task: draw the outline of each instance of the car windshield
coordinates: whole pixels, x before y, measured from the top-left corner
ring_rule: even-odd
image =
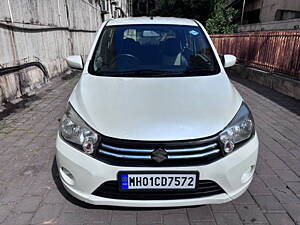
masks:
[[[109,26],[104,29],[99,39],[89,66],[89,73],[96,75],[140,77],[147,76],[162,76],[209,75],[217,74],[220,70],[212,49],[205,35],[199,26],[162,25],[124,25],[122,26]]]

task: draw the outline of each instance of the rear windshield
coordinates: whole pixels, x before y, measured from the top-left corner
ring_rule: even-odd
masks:
[[[130,25],[126,26],[108,26],[103,30],[96,47],[91,61],[89,67],[89,73],[94,75],[111,76],[127,76],[132,77],[155,76],[204,76],[217,74],[220,70],[212,49],[206,37],[200,27],[194,26],[164,25]]]

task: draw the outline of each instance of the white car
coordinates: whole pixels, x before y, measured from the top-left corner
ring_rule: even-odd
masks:
[[[231,83],[224,69],[235,64],[236,58],[231,55],[222,56],[222,62],[213,44],[203,26],[195,20],[174,18],[142,17],[109,20],[102,25],[97,34],[89,55],[84,66],[80,56],[71,56],[66,60],[71,68],[84,69],[81,78],[70,97],[57,137],[57,149],[56,158],[61,180],[67,191],[80,200],[97,205],[105,205],[135,207],[169,207],[221,203],[230,201],[238,197],[246,191],[253,177],[257,159],[259,145],[251,113],[240,95]]]

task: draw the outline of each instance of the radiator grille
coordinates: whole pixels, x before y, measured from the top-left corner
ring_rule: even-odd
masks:
[[[163,142],[132,141],[128,140],[123,140],[104,137],[101,142],[98,149],[96,158],[114,165],[139,166],[168,166],[191,165],[193,164],[198,165],[207,164],[220,158],[223,156],[217,136],[199,140],[185,141]],[[158,160],[156,156],[157,150],[161,151],[158,154]]]

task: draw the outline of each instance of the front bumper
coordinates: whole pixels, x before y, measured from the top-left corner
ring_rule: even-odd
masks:
[[[252,139],[231,154],[217,161],[207,165],[202,166],[180,167],[125,167],[109,165],[93,158],[75,149],[67,143],[58,135],[56,144],[57,150],[56,156],[59,173],[63,184],[69,193],[75,197],[85,202],[96,205],[124,206],[129,207],[172,207],[196,205],[224,203],[232,200],[243,194],[247,189],[252,179],[257,159],[258,149],[259,145],[256,133]],[[199,180],[210,180],[215,182],[224,189],[225,193],[207,197],[171,200],[126,200],[106,198],[92,195],[93,191],[97,189],[103,182],[116,180],[119,171],[199,171],[200,175]],[[71,180],[62,169],[63,167],[73,175]]]

